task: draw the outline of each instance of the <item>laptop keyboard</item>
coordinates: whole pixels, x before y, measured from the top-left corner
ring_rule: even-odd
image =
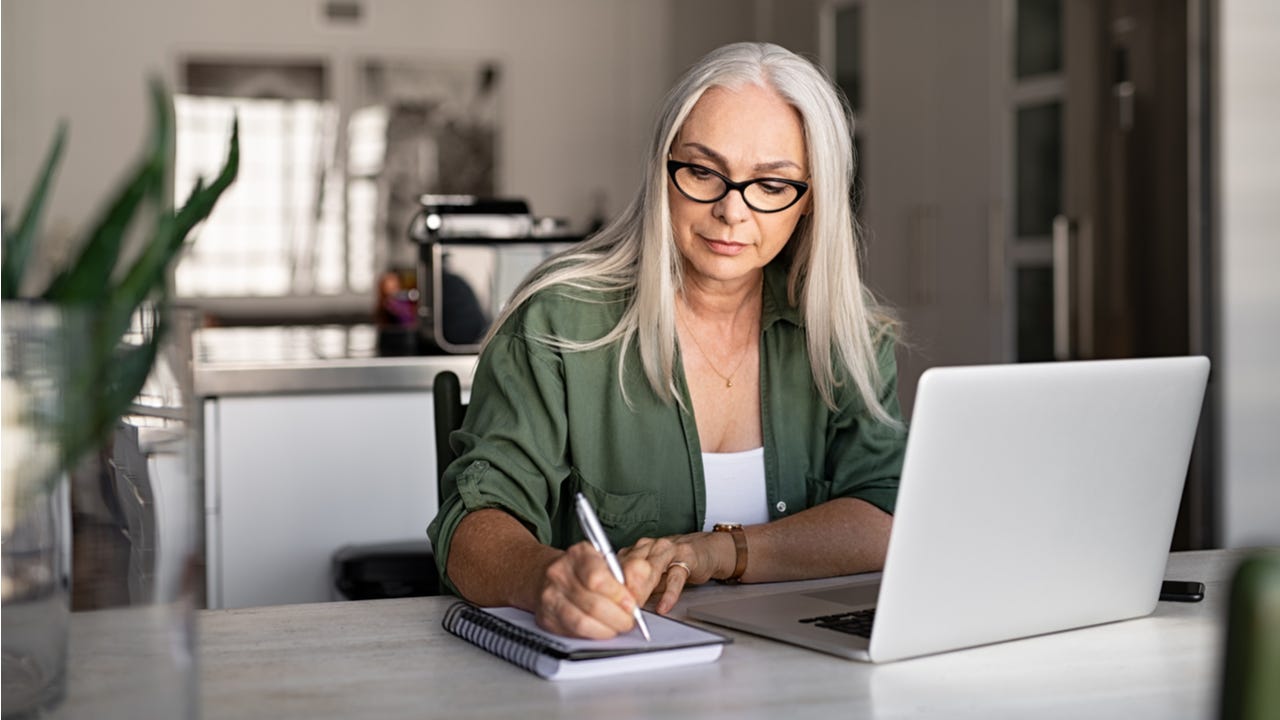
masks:
[[[801,619],[800,623],[811,623],[818,627],[824,628],[868,638],[870,637],[875,614],[875,608],[867,609],[849,612]]]

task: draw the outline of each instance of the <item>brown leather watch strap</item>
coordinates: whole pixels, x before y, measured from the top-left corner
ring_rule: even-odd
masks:
[[[727,584],[733,584],[738,583],[746,570],[748,558],[748,549],[745,531],[743,525],[739,523],[717,523],[712,530],[716,532],[728,532],[732,534],[735,547],[736,557],[735,567],[731,575],[720,581]]]

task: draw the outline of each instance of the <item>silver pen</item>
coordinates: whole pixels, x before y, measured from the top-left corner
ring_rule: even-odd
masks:
[[[585,535],[595,548],[604,558],[611,572],[617,581],[625,585],[624,574],[617,558],[594,510],[589,501],[580,491],[576,494],[575,505],[579,523]],[[646,640],[651,641],[651,635],[639,607],[633,608],[633,615],[640,630]]]

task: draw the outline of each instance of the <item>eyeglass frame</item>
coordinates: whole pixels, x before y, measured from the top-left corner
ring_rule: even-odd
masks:
[[[669,158],[666,163],[668,174],[673,184],[680,193],[689,200],[704,204],[719,202],[731,191],[735,190],[739,192],[745,204],[753,211],[766,214],[781,212],[794,206],[805,194],[809,188],[809,183],[785,178],[771,177],[755,178],[737,183],[724,175],[703,165],[679,161]],[[724,185],[724,191],[717,197],[707,200],[695,198],[682,188],[676,177],[676,173],[683,168],[694,168],[708,172],[721,180]],[[758,208],[747,199],[745,191],[749,186],[764,182],[773,182],[786,184],[797,190],[796,196],[785,206],[771,210]]]

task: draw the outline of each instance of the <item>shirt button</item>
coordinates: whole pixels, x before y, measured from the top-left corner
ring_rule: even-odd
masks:
[[[780,513],[785,513],[787,506],[784,501],[779,501],[776,505],[776,510]]]

